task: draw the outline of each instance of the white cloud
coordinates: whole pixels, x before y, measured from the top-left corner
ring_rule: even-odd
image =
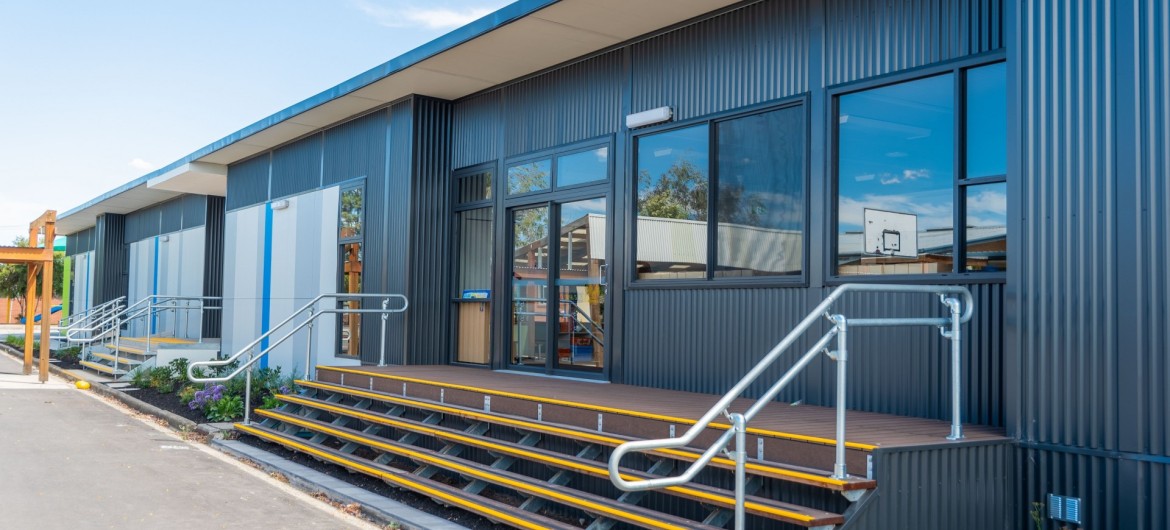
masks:
[[[420,26],[427,29],[451,29],[464,25],[484,16],[507,3],[506,1],[477,2],[478,5],[456,7],[440,6],[431,4],[417,5],[409,3],[396,3],[392,8],[374,0],[354,0],[354,6],[360,11],[375,20],[378,24],[393,28]]]
[[[874,179],[876,175],[871,173],[869,174],[865,174],[854,177],[855,181],[860,182],[870,181]]]
[[[969,205],[968,210],[971,214],[980,213],[985,213],[1001,217],[1006,216],[1007,210],[1007,201],[1006,194],[998,191],[984,190],[969,198]]]
[[[859,228],[863,225],[864,208],[914,214],[918,217],[918,230],[952,226],[952,203],[933,199],[926,194],[885,195],[867,194],[858,198],[841,196],[839,208],[839,220],[843,228]]]
[[[882,185],[888,185],[897,184],[903,181],[900,178],[891,176],[883,176],[880,181]]]
[[[908,153],[899,151],[895,151],[891,152],[887,152],[885,156],[892,158],[901,158],[909,156]]]
[[[911,180],[916,180],[922,178],[931,178],[931,171],[928,169],[903,169],[902,179],[910,181]]]
[[[128,161],[128,165],[135,169],[142,171],[152,171],[158,167],[154,164],[144,160],[140,158],[135,158],[129,162]]]

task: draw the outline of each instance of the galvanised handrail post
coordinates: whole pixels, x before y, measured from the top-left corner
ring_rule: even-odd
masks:
[[[878,284],[844,284],[836,288],[802,320],[682,435],[664,439],[631,441],[621,444],[612,451],[608,464],[611,482],[623,491],[641,491],[684,484],[691,481],[730,441],[735,431],[734,427],[728,429],[678,476],[629,481],[620,476],[621,459],[630,452],[684,447],[695,441],[717,416],[728,413],[729,406],[772,366],[822,315],[826,315],[837,300],[849,292],[866,292],[919,293],[940,295],[951,310],[951,316],[944,318],[866,318],[848,319],[839,315],[840,321],[807,352],[743,414],[744,423],[750,422],[760,410],[772,400],[825,348],[832,337],[839,336],[839,352],[830,356],[841,355],[838,377],[839,398],[837,454],[834,475],[845,476],[844,408],[846,391],[844,366],[848,353],[844,336],[849,326],[951,326],[952,331],[945,332],[953,339],[952,352],[953,381],[960,381],[958,371],[961,367],[957,352],[959,347],[957,331],[961,324],[970,321],[974,313],[974,300],[969,290],[962,286]],[[960,391],[956,385],[952,390],[952,435],[956,434],[954,425],[962,426],[958,404]]]
[[[728,415],[732,425],[732,429],[735,434],[736,449],[734,454],[735,468],[735,495],[734,526],[735,530],[742,530],[746,528],[745,524],[746,466],[747,453],[746,448],[746,420],[742,413],[732,413]]]
[[[960,300],[950,297],[944,298],[940,295],[944,304],[950,309],[951,319],[950,332],[945,331],[941,334],[951,341],[952,408],[952,417],[951,432],[947,439],[952,440],[958,440],[963,438],[961,418],[961,327],[960,317],[961,305]]]
[[[307,320],[309,323],[307,327],[308,338],[306,346],[305,377],[307,380],[312,379],[312,363],[311,359],[312,355],[313,335],[313,329],[314,311],[311,307],[308,312],[308,316]]]
[[[244,403],[244,425],[250,425],[250,413],[251,407],[250,398],[251,394],[252,370],[246,370],[246,379]],[[252,364],[250,359],[248,364]]]
[[[847,340],[848,323],[845,316],[838,314],[830,317],[835,323],[837,331],[837,350],[833,357],[837,364],[836,417],[836,441],[834,471],[832,478],[843,479],[847,476],[845,457],[846,451],[845,439],[846,427],[847,363],[848,359]]]
[[[386,342],[386,333],[387,321],[389,317],[389,314],[385,312],[389,306],[389,298],[384,298],[382,301],[382,310],[384,311],[381,315],[380,348],[380,353],[379,366],[385,366]]]

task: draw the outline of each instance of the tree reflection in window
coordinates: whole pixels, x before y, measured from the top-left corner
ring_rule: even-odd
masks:
[[[550,188],[551,160],[545,159],[516,165],[508,168],[508,178],[509,194],[518,194],[546,190]]]
[[[344,240],[360,239],[362,235],[363,213],[364,201],[363,188],[357,187],[341,191],[340,212],[340,226],[339,239]]]

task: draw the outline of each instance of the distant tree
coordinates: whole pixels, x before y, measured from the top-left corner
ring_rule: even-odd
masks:
[[[363,189],[359,188],[354,188],[343,192],[341,198],[341,231],[342,237],[351,237],[360,236],[362,227],[363,198]]]
[[[549,175],[541,165],[537,163],[531,163],[509,168],[508,173],[509,192],[515,194],[547,189],[550,187]]]
[[[638,216],[706,221],[709,211],[707,198],[709,183],[707,176],[688,160],[681,159],[676,162],[661,175],[654,179],[644,169],[639,178],[638,209]]]
[[[27,265],[19,264],[0,264],[0,297],[17,300],[22,315],[25,309],[25,297],[27,286]],[[64,264],[64,252],[54,252],[54,261],[53,296],[60,296],[62,292]],[[19,237],[13,241],[12,246],[28,247],[28,238]],[[40,277],[38,274],[37,283],[37,289],[40,289]]]

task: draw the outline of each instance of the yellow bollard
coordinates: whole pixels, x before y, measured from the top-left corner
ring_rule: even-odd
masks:
[[[83,390],[90,390],[91,385],[88,381],[80,380],[75,383],[76,388]]]

